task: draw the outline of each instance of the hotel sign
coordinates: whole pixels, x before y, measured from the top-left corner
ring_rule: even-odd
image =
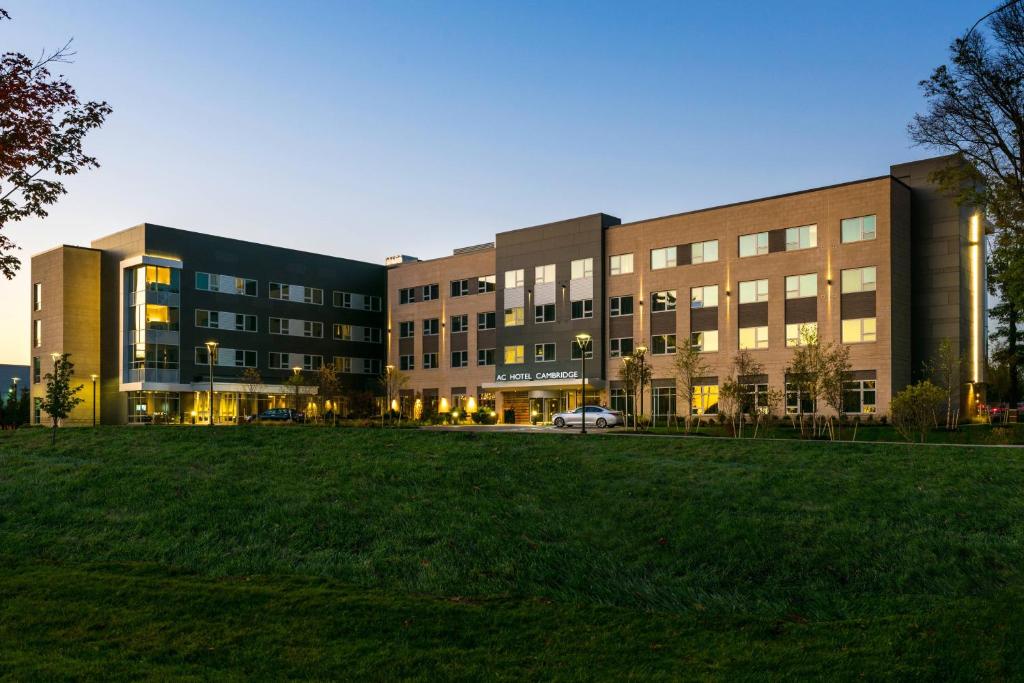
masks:
[[[507,373],[496,374],[495,380],[499,382],[518,381],[568,380],[581,378],[578,371],[573,370],[571,371],[529,372]]]

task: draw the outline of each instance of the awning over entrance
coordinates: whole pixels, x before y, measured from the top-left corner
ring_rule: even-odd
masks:
[[[561,390],[578,390],[582,384],[579,380],[553,379],[555,380],[515,381],[484,383],[480,386],[485,390],[496,391],[528,391],[540,389]],[[586,378],[584,381],[588,389],[599,390],[605,388],[608,382],[599,378]]]

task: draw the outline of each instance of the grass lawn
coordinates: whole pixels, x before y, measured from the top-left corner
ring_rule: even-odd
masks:
[[[828,678],[1020,679],[1024,674],[1024,453],[1013,449],[927,448],[888,445],[589,437],[565,434],[456,433],[315,428],[146,428],[62,430],[53,450],[43,429],[0,433],[0,676],[18,679],[177,677],[246,679],[276,677],[450,680],[504,679],[617,680]]]

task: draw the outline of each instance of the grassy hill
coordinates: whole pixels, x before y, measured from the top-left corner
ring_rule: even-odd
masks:
[[[22,678],[170,676],[472,679],[777,678],[781,676],[1011,678],[1024,677],[1024,459],[1013,449],[655,439],[603,436],[492,434],[302,428],[106,428],[62,431],[55,450],[41,429],[0,433],[0,673]]]

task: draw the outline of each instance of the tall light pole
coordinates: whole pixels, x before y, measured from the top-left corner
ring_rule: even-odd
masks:
[[[295,406],[294,410],[298,413],[299,403],[299,384],[298,379],[293,381],[295,392]],[[299,378],[302,368],[299,366],[293,366],[292,369],[294,377]]]
[[[95,429],[97,421],[96,418],[97,414],[96,403],[96,385],[98,376],[95,374],[91,374],[90,376],[92,383],[92,425]]]
[[[392,374],[395,369],[395,365],[388,364],[385,369],[386,370],[385,383],[386,399],[385,411],[382,412],[382,428],[384,423],[384,416],[386,410],[387,413],[390,419],[391,405]]]
[[[214,357],[218,345],[218,341],[207,341],[205,344],[207,348],[208,352],[209,380],[210,385],[209,392],[209,414],[210,426],[214,427],[214,376],[213,372],[214,362]]]
[[[576,341],[580,348],[581,356],[581,405],[582,409],[581,416],[581,434],[586,434],[586,402],[585,387],[586,383],[585,370],[585,357],[586,349],[591,340],[591,336],[585,332],[580,332],[575,337]]]
[[[645,355],[648,349],[645,344],[642,343],[636,347],[636,351],[639,356],[640,365],[639,376],[639,394],[640,402],[638,415],[642,415],[644,398],[643,394],[645,371]],[[634,416],[634,430],[637,430],[637,420]]]

